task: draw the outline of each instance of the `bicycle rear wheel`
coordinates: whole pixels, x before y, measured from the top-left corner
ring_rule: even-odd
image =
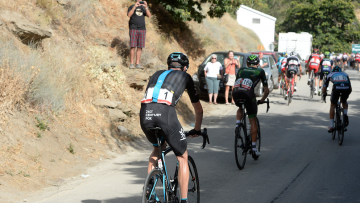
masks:
[[[339,125],[338,134],[338,144],[341,146],[343,142],[344,136],[344,127],[345,129],[344,123],[344,119],[343,110],[340,110],[339,112],[339,116],[338,127]]]
[[[234,144],[235,150],[235,157],[237,166],[241,171],[244,167],[246,162],[246,157],[247,153],[245,140],[246,132],[245,126],[241,123],[235,130],[235,146]]]
[[[292,97],[292,83],[290,78],[289,86],[288,101],[288,107],[290,105]]]
[[[148,175],[145,181],[142,198],[142,203],[156,202],[157,203],[167,203],[168,201],[168,189],[166,185],[167,184],[167,180],[165,175],[159,170],[157,169],[153,169]]]
[[[200,203],[200,196],[199,179],[197,169],[194,161],[192,157],[190,156],[188,156],[189,174],[188,193],[188,202],[191,203]]]
[[[261,141],[261,137],[260,124],[258,119],[256,116],[257,130],[257,149],[259,153],[260,151]],[[256,160],[260,157],[257,156],[253,156],[253,159]]]

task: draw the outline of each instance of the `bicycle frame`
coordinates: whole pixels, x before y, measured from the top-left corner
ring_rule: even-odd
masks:
[[[171,192],[170,193],[176,196],[176,192],[177,188],[173,188],[172,185],[173,184],[177,185],[177,178],[176,181],[174,176],[174,181],[172,184],[170,181],[166,167],[165,156],[167,154],[172,151],[172,148],[170,147],[166,148],[163,150],[162,151],[162,147],[165,142],[162,138],[161,140],[162,137],[159,137],[159,130],[155,130],[155,135],[158,141],[159,150],[158,161],[158,166],[156,167],[154,167],[162,172],[162,179],[163,183],[167,180],[165,184],[163,184],[163,189],[164,197],[168,196],[167,195],[166,192],[167,190]],[[153,187],[152,190],[150,193],[149,197],[151,197],[153,195],[154,189]],[[177,164],[175,171],[175,174],[177,174],[178,170],[178,161]],[[155,180],[154,184],[155,186],[158,180],[159,179]]]

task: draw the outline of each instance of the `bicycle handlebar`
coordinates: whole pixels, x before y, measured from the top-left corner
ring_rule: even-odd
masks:
[[[202,144],[201,149],[204,149],[206,145],[206,141],[209,145],[210,144],[208,135],[207,134],[207,130],[205,127],[203,131],[199,136],[202,136],[203,138],[203,146]],[[187,137],[189,136],[189,132],[185,132],[186,137]]]
[[[259,102],[262,100],[258,100],[257,102],[258,106],[260,104],[267,103],[267,111],[266,112],[267,114],[270,107],[269,103],[269,99],[267,97],[267,101],[265,101],[262,103]]]

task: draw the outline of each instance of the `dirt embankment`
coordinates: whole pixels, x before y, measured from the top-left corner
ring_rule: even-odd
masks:
[[[86,168],[97,164],[102,160],[110,158],[126,151],[133,140],[144,138],[139,125],[138,113],[148,77],[157,70],[166,69],[164,62],[171,52],[180,51],[188,54],[191,60],[189,73],[193,74],[205,56],[214,51],[225,50],[244,51],[255,50],[259,42],[255,34],[240,26],[227,14],[221,19],[205,19],[201,25],[194,22],[184,23],[175,23],[163,8],[151,5],[152,19],[146,19],[147,30],[146,47],[143,52],[141,62],[146,68],[142,70],[129,70],[129,45],[127,8],[133,3],[127,0],[101,0],[84,2],[80,0],[26,0],[0,1],[0,9],[8,11],[10,16],[0,17],[0,115],[0,202],[6,202],[25,193],[49,186],[60,186],[65,178],[81,174]],[[193,110],[188,97],[185,93],[177,107],[182,125],[193,123]],[[28,41],[28,34],[21,37],[19,33],[31,32],[15,30],[30,28],[38,41]],[[98,104],[100,99],[107,99],[114,104]]]

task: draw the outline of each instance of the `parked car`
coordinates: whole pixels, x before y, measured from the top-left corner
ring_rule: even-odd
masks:
[[[206,57],[202,64],[198,66],[198,72],[194,73],[192,77],[198,94],[201,96],[206,96],[208,95],[205,77],[204,73],[204,69],[207,63],[211,61],[211,57],[213,54],[217,55],[217,61],[221,63],[223,67],[223,69],[225,69],[224,64],[224,59],[228,57],[228,52],[223,51],[221,52],[215,52]],[[234,58],[239,58],[240,63],[240,67],[246,67],[246,58],[250,55],[249,53],[235,52],[234,53]],[[225,96],[225,86],[221,80],[220,82],[219,87],[219,92],[218,96],[223,97]],[[229,98],[231,98],[231,91],[229,91]],[[238,72],[239,68],[236,68],[236,73]]]
[[[280,54],[278,52],[266,51],[254,51],[249,53],[253,54],[257,54],[257,55],[261,52],[265,55],[271,55],[276,63],[279,57],[280,59]]]
[[[269,92],[272,92],[274,88],[275,89],[278,89],[279,82],[278,81],[278,69],[276,65],[275,60],[269,55],[264,55],[262,60],[263,60],[264,63],[268,63],[269,64],[262,69],[265,71],[265,72],[268,83]],[[263,85],[260,81],[255,88],[255,94],[257,97],[261,97],[263,94],[264,90],[263,87]]]

